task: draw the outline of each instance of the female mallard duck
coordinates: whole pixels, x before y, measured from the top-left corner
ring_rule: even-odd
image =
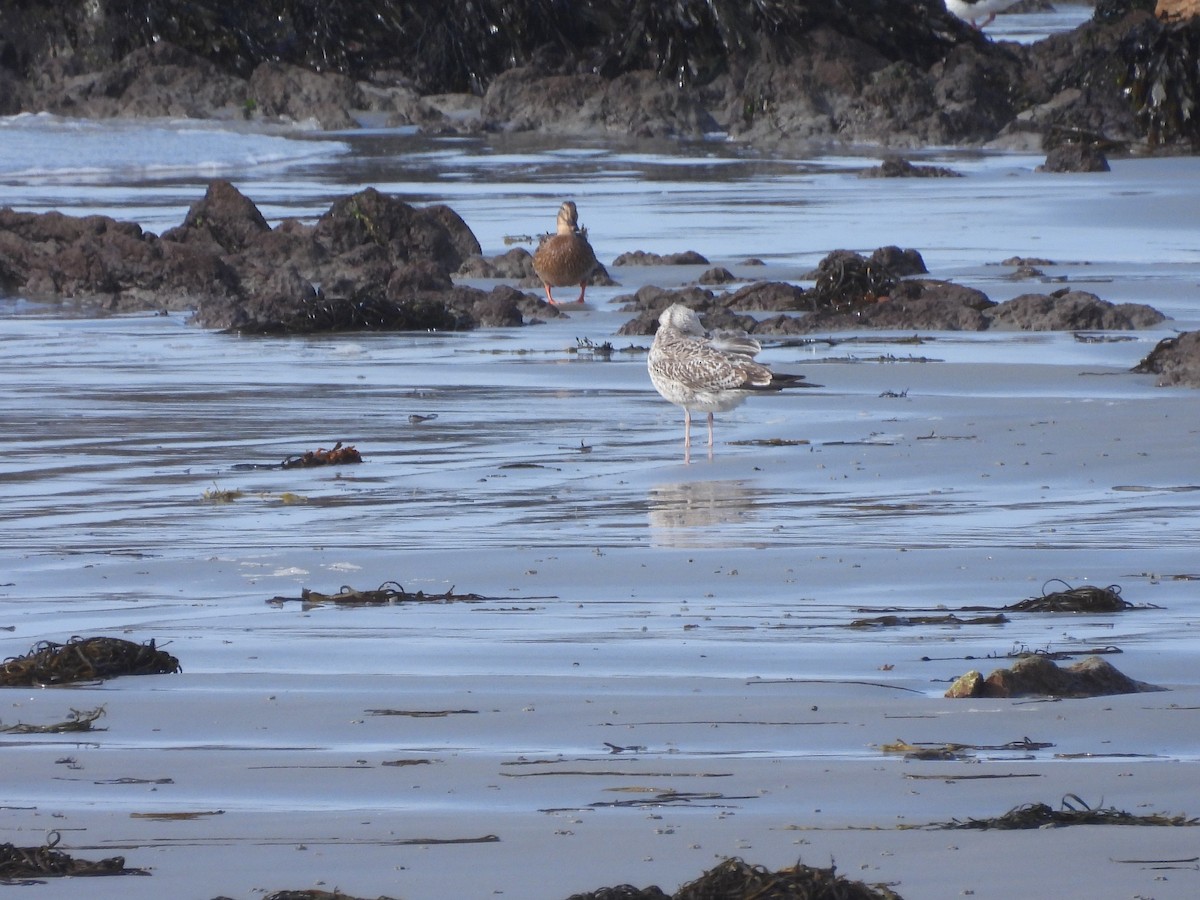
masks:
[[[587,279],[598,265],[594,252],[587,239],[586,229],[579,227],[576,203],[566,200],[558,210],[556,234],[544,237],[533,257],[533,267],[535,272],[543,281],[548,302],[557,306],[551,292],[552,285],[560,287],[577,284],[581,287],[576,303],[583,303]]]

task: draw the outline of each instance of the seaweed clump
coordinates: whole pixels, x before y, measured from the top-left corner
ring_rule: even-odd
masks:
[[[286,458],[281,464],[281,468],[309,467],[358,463],[362,462],[362,456],[353,445],[345,445],[339,440],[332,449],[319,448],[315,451],[306,451],[299,457],[294,456]]]
[[[927,269],[918,251],[912,249],[902,250],[897,247],[883,247],[874,251],[869,258],[852,251],[838,250],[829,253],[807,277],[815,281],[814,287],[805,294],[813,310],[846,312],[876,303],[888,297],[905,276],[927,273]]]
[[[774,871],[762,866],[749,864],[738,858],[729,858],[709,870],[697,879],[683,886],[674,895],[667,895],[658,888],[637,889],[627,885],[574,895],[567,900],[901,900],[900,896],[884,885],[869,885],[837,875],[835,866],[825,869],[800,864]]]
[[[1138,815],[1111,807],[1093,808],[1075,794],[1068,794],[1061,801],[1060,809],[1056,810],[1044,803],[1028,803],[1012,808],[1002,816],[985,819],[954,820],[933,826],[940,829],[1015,830],[1081,825],[1200,826],[1200,819],[1180,815],[1170,816],[1159,814]]]
[[[1052,612],[1097,613],[1117,612],[1135,609],[1148,609],[1159,608],[1152,605],[1139,607],[1123,599],[1120,595],[1121,589],[1120,585],[1111,585],[1105,588],[1090,586],[1073,587],[1056,579],[1060,583],[1064,585],[1064,590],[1046,592],[1044,586],[1042,596],[1029,598],[1004,607],[1005,611],[1028,612]]]
[[[112,637],[84,637],[74,636],[64,644],[51,641],[38,642],[25,656],[8,658],[0,666],[0,687],[52,685],[101,679],[123,675],[170,674],[182,671],[179,661],[173,656],[157,648],[153,639],[143,644]]]
[[[1179,22],[1162,22],[1149,18],[1130,32],[1121,45],[1121,52],[1127,67],[1122,86],[1131,104],[1138,124],[1145,130],[1148,142],[1152,147],[1177,143],[1188,143],[1194,149],[1200,149],[1200,82],[1195,75],[1200,69],[1200,16]]]
[[[48,877],[128,875],[132,874],[149,875],[146,870],[125,868],[125,857],[117,856],[95,861],[77,859],[62,851],[54,849],[60,841],[60,833],[52,830],[47,836],[46,843],[38,847],[18,847],[11,843],[0,843],[0,883],[27,883]]]
[[[453,587],[441,594],[427,594],[423,591],[410,592],[397,582],[389,580],[373,590],[360,590],[344,584],[337,593],[329,594],[302,587],[300,598],[277,596],[266,602],[278,605],[293,600],[301,601],[305,610],[329,603],[342,607],[363,607],[421,603],[481,602],[490,598],[475,593],[455,594]]]

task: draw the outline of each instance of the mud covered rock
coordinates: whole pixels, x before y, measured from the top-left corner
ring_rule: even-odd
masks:
[[[711,284],[713,285],[726,284],[739,280],[728,269],[719,266],[708,269],[701,274],[697,280],[699,284]]]
[[[1024,294],[996,306],[988,312],[991,327],[997,329],[1007,328],[1029,331],[1126,330],[1152,327],[1164,321],[1166,316],[1151,307],[1141,304],[1112,304],[1089,292],[1067,289],[1063,289],[1049,294]]]
[[[716,294],[698,287],[675,290],[649,286],[619,299],[623,310],[640,313],[622,327],[620,334],[637,335],[654,334],[659,313],[674,302],[683,303],[711,318],[717,313],[724,317],[736,310],[768,310],[795,313],[760,319],[742,315],[736,322],[709,323],[707,327],[736,327],[756,335],[794,335],[864,329],[943,331],[982,331],[995,328],[1035,331],[1078,331],[1125,330],[1152,327],[1166,319],[1159,311],[1141,304],[1112,304],[1090,293],[1066,289],[1046,295],[1030,293],[998,305],[979,290],[954,283],[918,277],[894,278],[888,274],[888,261],[898,269],[925,267],[918,253],[883,247],[870,260],[843,250],[827,256],[816,288],[809,290],[779,282],[757,282],[730,293]],[[848,282],[863,275],[873,280],[845,295],[819,290],[824,282],[838,287],[838,277]]]
[[[1162,688],[1130,678],[1122,673],[1101,657],[1091,656],[1065,667],[1060,667],[1043,655],[1032,655],[1018,660],[1009,668],[996,669],[984,680],[978,671],[969,672],[959,678],[944,695],[949,698],[992,697],[997,698],[1032,696],[1077,697],[1092,697],[1162,690]]]
[[[659,254],[639,250],[620,254],[613,261],[613,266],[643,266],[666,265],[708,265],[710,260],[695,251],[686,251],[667,254]]]
[[[629,72],[610,80],[594,74],[548,76],[531,69],[519,68],[499,74],[484,95],[481,116],[484,129],[495,131],[535,131],[551,134],[583,134],[610,133],[645,138],[678,137],[698,138],[719,130],[719,126],[694,93],[656,77],[652,71]]]
[[[220,256],[205,249],[165,242],[136,225],[102,216],[70,217],[54,211],[42,214],[22,213],[0,208],[0,289],[10,293],[19,292],[33,299],[77,299],[115,312],[139,309],[185,310],[205,301],[236,297],[239,289],[237,273]]]
[[[879,166],[862,171],[859,177],[868,178],[928,178],[963,177],[959,172],[943,167],[924,165],[915,165],[908,160],[902,157],[891,156],[884,159]]]
[[[461,265],[456,274],[463,277],[480,278],[503,278],[516,280],[537,278],[534,271],[532,253],[521,247],[516,247],[499,256],[489,257],[474,255],[467,258]]]
[[[1200,332],[1193,331],[1162,339],[1156,346],[1132,371],[1141,374],[1153,374],[1159,376],[1157,383],[1161,386],[1178,386],[1200,387]]]
[[[1106,156],[1099,148],[1091,144],[1079,143],[1064,143],[1052,149],[1043,164],[1038,167],[1038,171],[1057,173],[1082,172],[1107,172],[1111,170]]]
[[[266,334],[342,330],[440,330],[519,325],[527,315],[559,316],[559,311],[509,286],[487,292],[453,284],[450,274],[480,252],[477,240],[456,212],[442,205],[418,208],[370,188],[338,200],[312,226],[288,219],[272,229],[255,205],[226,181],[214,181],[180,224],[159,236],[105,217],[72,218],[59,213],[31,214],[0,209],[0,289],[40,300],[69,299],[118,311],[195,308],[194,323],[207,327]]]

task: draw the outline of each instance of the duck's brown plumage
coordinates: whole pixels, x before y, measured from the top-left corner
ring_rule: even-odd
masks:
[[[543,280],[548,301],[552,304],[556,304],[551,292],[552,285],[559,287],[579,284],[580,292],[576,302],[583,303],[587,278],[592,274],[598,264],[594,252],[587,239],[587,230],[579,227],[576,203],[567,200],[561,205],[558,213],[556,233],[544,238],[533,257],[533,267],[536,274]]]

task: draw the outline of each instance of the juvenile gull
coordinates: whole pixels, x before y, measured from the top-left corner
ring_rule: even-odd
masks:
[[[647,364],[652,383],[663,398],[685,410],[685,461],[690,458],[691,412],[707,412],[709,454],[713,445],[713,413],[732,410],[752,394],[777,391],[789,386],[815,387],[803,381],[803,376],[778,374],[752,359],[762,349],[758,341],[746,335],[708,336],[694,311],[678,303],[667,308],[659,317],[660,325],[649,352]]]
[[[535,252],[532,263],[535,273],[543,280],[548,303],[558,305],[551,293],[552,286],[580,285],[580,294],[575,302],[583,304],[587,279],[597,267],[597,260],[587,238],[587,230],[579,226],[577,208],[575,202],[567,201],[561,204],[557,218],[556,233],[544,238]]]

